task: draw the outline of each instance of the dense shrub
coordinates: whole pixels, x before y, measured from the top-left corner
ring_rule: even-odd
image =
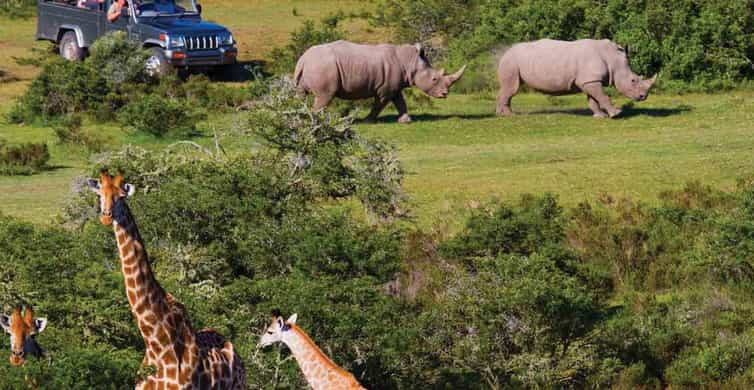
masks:
[[[99,72],[82,62],[67,61],[61,58],[52,58],[44,64],[38,77],[33,80],[27,91],[19,100],[9,115],[9,119],[13,122],[29,122],[39,118],[44,120],[82,111],[97,110],[104,104],[104,99],[109,90],[106,81]]]
[[[273,83],[272,92],[237,126],[236,131],[256,136],[272,152],[271,157],[281,165],[287,167],[297,186],[305,189],[315,196],[343,197],[355,194],[370,212],[383,219],[401,215],[406,211],[402,209],[405,198],[400,187],[403,177],[403,170],[392,146],[360,137],[354,132],[351,118],[342,118],[330,112],[313,113],[297,95],[294,84],[288,78]]]
[[[136,131],[145,132],[160,137],[170,133],[184,135],[191,135],[196,133],[196,122],[204,118],[205,114],[194,110],[193,106],[181,100],[162,97],[158,95],[148,95],[141,99],[131,102],[121,109],[118,114],[118,119],[121,124]]]
[[[478,0],[421,0],[417,1],[397,0],[380,0],[372,17],[371,22],[379,26],[392,27],[398,38],[405,42],[426,42],[438,36],[444,38],[457,36],[476,27],[479,19],[476,11],[482,1]]]
[[[494,257],[500,254],[511,254],[530,255],[543,246],[550,244],[560,244],[564,238],[562,216],[562,209],[553,195],[548,194],[541,198],[523,197],[520,208],[503,205],[493,210],[486,208],[478,209],[471,215],[464,231],[455,237],[445,245],[445,250],[450,254],[456,257],[478,257],[489,256]]]
[[[35,8],[37,2],[34,0],[5,0],[2,2],[0,2],[0,16],[12,18],[24,18],[32,16],[34,14]]]
[[[98,72],[108,83],[112,89],[124,88],[130,86],[152,82],[146,71],[145,62],[150,54],[139,42],[128,39],[125,33],[118,31],[109,34],[96,40],[89,49],[89,55],[86,59],[87,65]]]
[[[88,150],[94,152],[100,152],[104,147],[105,141],[100,136],[86,132],[82,130],[83,118],[79,115],[73,114],[60,118],[52,127],[60,144],[69,144],[82,145]]]
[[[385,0],[381,3],[382,11],[378,13],[377,22],[394,28],[400,40],[409,41],[439,37],[448,41],[449,49],[448,60],[455,66],[470,61],[472,65],[460,86],[468,90],[482,88],[494,88],[494,79],[486,76],[495,70],[489,66],[506,46],[516,42],[547,38],[569,40],[585,38],[610,39],[630,47],[631,66],[638,73],[648,75],[662,71],[661,87],[679,90],[699,89],[710,90],[733,86],[740,81],[754,77],[754,49],[750,44],[754,36],[754,2],[730,0],[723,1],[681,0],[662,2],[625,1],[539,0],[423,1]],[[458,19],[470,21],[471,27],[466,29]]]
[[[50,157],[47,145],[43,143],[28,143],[17,145],[7,145],[0,141],[0,174],[9,175],[28,175],[39,171],[47,167]]]
[[[279,74],[293,73],[296,64],[300,56],[309,48],[315,45],[343,39],[344,35],[338,28],[338,24],[343,17],[336,15],[322,20],[318,28],[313,20],[309,20],[305,21],[302,27],[291,33],[290,39],[288,44],[281,48],[276,48],[271,52],[271,57],[275,59],[273,66],[274,70]]]
[[[84,61],[76,62],[68,61],[46,54],[35,60],[41,67],[39,76],[33,80],[30,87],[7,115],[11,123],[32,122],[39,119],[55,124],[56,130],[62,141],[82,143],[94,150],[100,149],[98,140],[77,131],[79,126],[70,126],[68,118],[85,116],[95,121],[118,121],[125,127],[159,136],[169,133],[176,135],[190,135],[195,133],[195,122],[202,120],[207,113],[231,109],[247,98],[247,90],[233,88],[210,82],[205,76],[193,76],[184,82],[174,74],[155,80],[147,75],[144,64],[149,55],[139,44],[128,39],[124,33],[115,32],[98,39],[89,50],[89,55]]]

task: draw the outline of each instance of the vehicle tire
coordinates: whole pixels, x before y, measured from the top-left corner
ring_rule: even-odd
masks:
[[[160,78],[170,73],[172,67],[164,53],[163,49],[158,47],[154,47],[150,48],[151,55],[147,60],[145,65],[147,74],[153,77]]]
[[[75,32],[71,31],[67,31],[60,40],[59,45],[59,51],[61,56],[66,59],[72,61],[79,61],[83,59],[85,55],[85,49],[79,46],[77,38]]]

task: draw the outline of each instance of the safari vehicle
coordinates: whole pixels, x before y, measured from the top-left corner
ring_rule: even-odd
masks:
[[[127,1],[127,5],[118,19],[111,23],[107,20],[107,11],[115,0],[38,0],[38,24],[36,36],[38,40],[48,40],[58,45],[61,56],[70,60],[79,60],[83,59],[89,46],[98,38],[112,31],[124,31],[130,39],[140,42],[152,52],[146,64],[147,71],[151,74],[159,76],[167,73],[171,67],[182,68],[212,68],[223,71],[236,62],[237,52],[233,36],[227,28],[201,20],[201,6],[196,4],[194,0],[135,0]]]

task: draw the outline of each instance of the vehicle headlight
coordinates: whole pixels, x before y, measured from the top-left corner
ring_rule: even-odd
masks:
[[[232,35],[232,33],[228,32],[221,34],[220,39],[221,37],[221,44],[224,45],[233,45],[234,43],[234,39]]]
[[[185,38],[184,37],[179,35],[180,36],[167,36],[166,39],[166,44],[168,48],[182,48],[186,46]]]

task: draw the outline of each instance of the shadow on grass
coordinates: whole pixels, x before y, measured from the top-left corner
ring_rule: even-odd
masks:
[[[234,64],[221,67],[210,72],[210,77],[213,81],[224,82],[247,82],[268,77],[272,74],[267,69],[268,63],[263,60],[253,60],[249,61],[239,61]]]
[[[40,169],[38,173],[47,172],[51,172],[73,168],[73,166],[63,165],[48,165]]]
[[[619,118],[628,118],[636,116],[665,117],[671,116],[688,112],[692,111],[692,107],[687,105],[684,105],[673,108],[636,108],[632,107],[628,108],[625,108]]]
[[[673,108],[638,108],[634,107],[630,104],[629,104],[622,107],[622,113],[615,119],[628,118],[639,116],[662,117],[667,117],[692,111],[692,107],[687,105],[678,106]],[[533,111],[525,113],[525,115],[554,114],[562,114],[582,116],[593,116],[593,112],[589,109],[564,109],[542,110]]]
[[[421,114],[411,115],[412,121],[415,122],[428,122],[445,120],[454,118],[468,120],[477,120],[495,118],[494,113],[487,113],[483,114]],[[377,120],[372,123],[397,123],[398,117],[397,115],[384,115],[377,118]],[[371,123],[365,118],[361,118],[356,121],[358,123]]]

